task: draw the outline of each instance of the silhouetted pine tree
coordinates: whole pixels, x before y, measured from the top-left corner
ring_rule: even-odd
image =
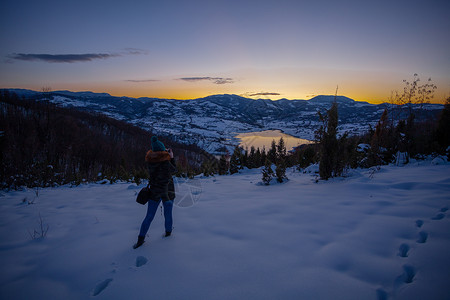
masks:
[[[279,183],[282,183],[283,181],[288,179],[286,175],[286,163],[284,158],[279,158],[278,163],[277,161],[275,172],[276,178]]]
[[[302,169],[307,167],[314,163],[316,155],[316,150],[317,146],[315,145],[304,145],[297,150],[295,155],[296,157],[296,164],[298,165],[298,169]]]
[[[331,177],[332,177],[337,165],[337,160],[338,142],[337,137],[338,115],[338,106],[336,100],[327,112],[326,118],[320,114],[319,114],[325,126],[322,127],[321,139],[320,143],[321,147],[320,153],[320,157],[319,174],[321,178],[326,180]]]
[[[248,147],[246,147],[243,154],[241,152],[241,170],[244,167],[246,167],[248,168],[249,161],[248,163],[249,158],[249,154]]]
[[[230,160],[230,174],[233,174],[238,172],[242,167],[242,155],[241,148],[238,146],[236,146]]]
[[[203,174],[203,175],[207,177],[212,176],[217,172],[216,168],[217,164],[217,160],[215,159],[205,159],[202,164],[201,167],[201,171]]]
[[[272,164],[270,160],[266,158],[264,167],[262,169],[262,182],[266,185],[270,185],[270,182],[274,176],[274,173],[271,166]]]
[[[371,141],[371,147],[369,152],[368,163],[369,166],[384,164],[388,154],[392,155],[391,132],[389,125],[388,115],[388,111],[389,110],[385,109],[382,115],[375,128]]]
[[[218,171],[219,175],[224,175],[228,174],[228,163],[225,155],[222,155],[220,158],[219,163],[219,167]]]
[[[262,162],[262,154],[260,149],[259,146],[255,152],[254,161],[253,159],[254,165],[254,167],[257,168],[261,167],[263,165]]]
[[[277,149],[277,160],[285,160],[287,153],[285,143],[283,137],[281,137],[276,147]]]
[[[258,167],[264,166],[266,161],[266,159],[268,159],[267,153],[266,153],[264,145],[263,148],[261,152],[260,162]],[[258,149],[259,151],[259,148]]]
[[[251,146],[249,156],[248,154],[247,163],[247,168],[251,169],[257,167],[258,164],[256,162],[257,159],[261,159],[256,157],[256,153],[255,148],[254,146]]]
[[[271,147],[269,151],[267,153],[267,159],[268,159],[272,162],[276,162],[277,158],[277,148],[275,140],[272,140]]]
[[[440,153],[444,153],[446,150],[450,145],[450,98],[447,98],[445,106],[440,115],[435,133],[436,139],[440,149],[439,150]],[[449,153],[450,155],[450,150]]]

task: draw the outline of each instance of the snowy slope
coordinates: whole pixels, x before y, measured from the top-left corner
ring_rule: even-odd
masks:
[[[403,167],[385,166],[378,171],[354,170],[347,177],[316,183],[314,175],[288,171],[288,183],[269,186],[260,185],[260,170],[246,170],[239,174],[177,182],[177,205],[174,209],[174,235],[163,240],[163,218],[158,211],[145,244],[135,251],[131,247],[137,236],[146,208],[134,202],[138,187],[125,183],[110,185],[92,184],[71,188],[67,186],[40,190],[37,197],[34,190],[3,193],[0,201],[0,299],[379,299],[450,299],[450,263],[450,164],[435,165],[425,161]],[[29,232],[40,231],[39,215],[48,231],[45,238],[31,239]]]

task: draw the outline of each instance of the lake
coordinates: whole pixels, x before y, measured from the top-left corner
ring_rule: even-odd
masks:
[[[281,132],[281,130],[264,130],[266,131],[255,132],[241,133],[234,137],[240,140],[240,146],[244,148],[244,149],[248,148],[249,152],[253,145],[255,149],[259,148],[262,150],[264,146],[267,152],[270,148],[273,139],[278,144],[279,140],[282,136],[285,143],[287,151],[293,150],[292,148],[305,144],[309,144],[313,143],[313,141],[297,138],[288,134]]]

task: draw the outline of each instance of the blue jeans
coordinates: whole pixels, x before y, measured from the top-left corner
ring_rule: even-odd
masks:
[[[162,200],[157,201],[149,200],[148,202],[148,206],[147,213],[142,223],[140,230],[139,236],[145,237],[145,236],[149,229],[151,223],[159,206],[160,201]],[[163,204],[164,209],[165,227],[166,232],[171,232],[172,230],[173,221],[172,216],[173,202],[174,201],[170,200],[168,201],[164,201]]]

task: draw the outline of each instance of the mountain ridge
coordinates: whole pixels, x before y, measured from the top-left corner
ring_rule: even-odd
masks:
[[[58,90],[47,92],[37,91],[28,89],[14,88],[3,88],[2,90],[8,90],[9,92],[13,92],[20,96],[24,95],[25,96],[43,94],[63,94],[69,96],[89,97],[95,96],[102,97],[123,98],[127,99],[144,100],[166,100],[185,101],[189,101],[214,98],[215,97],[231,97],[235,98],[237,97],[248,100],[253,101],[269,101],[273,102],[284,101],[294,101],[333,102],[335,98],[338,100],[338,103],[342,101],[351,102],[357,102],[361,103],[372,104],[365,101],[361,101],[355,100],[346,96],[338,95],[339,96],[331,95],[318,95],[313,97],[309,99],[289,99],[285,98],[277,99],[268,99],[260,98],[256,99],[250,98],[235,94],[220,94],[208,95],[208,96],[190,99],[161,98],[153,97],[145,97],[147,96],[140,97],[118,96],[114,96],[110,94],[105,92],[101,93],[89,91],[81,91],[75,92],[67,90]],[[386,104],[385,102],[380,104]]]

